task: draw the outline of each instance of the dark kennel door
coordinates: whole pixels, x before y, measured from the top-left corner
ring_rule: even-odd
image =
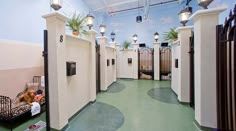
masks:
[[[236,4],[233,12],[230,12],[229,17],[225,19],[225,24],[223,25],[217,25],[216,28],[217,33],[216,34],[216,51],[217,59],[216,57],[217,63],[216,62],[217,71],[216,69],[217,74],[216,79],[217,77],[217,114],[218,126],[219,130],[226,131],[236,131],[236,71],[235,73],[236,67]]]
[[[171,48],[167,46],[168,47],[164,47],[160,48],[160,79],[163,80],[169,80],[169,78],[165,76],[168,76],[171,72]]]
[[[195,106],[195,101],[194,97],[195,99],[194,90],[195,90],[194,85],[194,36],[190,37],[190,46],[189,46],[190,48],[188,54],[189,52],[190,66],[190,105],[194,110]]]
[[[96,92],[99,93],[100,91],[100,81],[101,83],[100,76],[100,47],[97,42],[96,40]]]
[[[149,75],[153,78],[151,79],[154,79],[154,49],[152,48],[142,47],[138,49],[138,75],[140,80],[141,73],[146,74],[144,75]]]
[[[49,104],[49,87],[48,72],[48,31],[46,30],[44,30],[44,49],[43,53],[44,61],[44,74],[45,78],[44,76],[45,80],[45,91],[46,107],[46,127],[47,131],[50,131],[50,119]]]

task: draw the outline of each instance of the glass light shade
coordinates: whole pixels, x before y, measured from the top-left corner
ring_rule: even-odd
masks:
[[[213,1],[215,0],[196,0],[198,1],[198,5],[204,7],[202,8],[207,9],[207,6]]]
[[[112,42],[114,42],[115,38],[115,35],[117,35],[113,32],[112,31],[110,35],[111,35]]]
[[[86,18],[87,19],[86,23],[87,21],[87,25],[91,31],[91,27],[93,26],[93,21],[95,17],[91,14],[89,13]]]
[[[138,35],[136,34],[134,34],[133,37],[134,42],[136,43],[137,39],[138,39]]]
[[[51,7],[55,10],[57,11],[58,10],[62,7],[62,0],[51,0]]]
[[[192,13],[192,8],[190,7],[188,7],[182,10],[181,11],[178,15],[179,15],[180,24],[181,23],[182,23],[184,27],[185,25],[189,20],[189,18]]]
[[[103,24],[102,24],[99,26],[100,32],[102,35],[103,37],[104,35],[106,30],[106,26]]]
[[[154,35],[154,39],[156,40],[156,43],[159,38],[159,33],[157,31]]]

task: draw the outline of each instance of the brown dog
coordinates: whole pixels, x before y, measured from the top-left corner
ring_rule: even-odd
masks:
[[[36,92],[32,89],[28,89],[24,94],[20,95],[19,100],[20,102],[24,102],[23,101],[32,106],[32,102],[36,101],[35,100]]]

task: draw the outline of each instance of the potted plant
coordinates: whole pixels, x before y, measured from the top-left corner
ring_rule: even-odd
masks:
[[[86,17],[82,17],[79,13],[78,16],[75,12],[72,17],[68,20],[66,26],[69,27],[70,31],[71,29],[73,33],[73,35],[77,36],[80,35],[87,34],[86,30],[84,30],[84,25],[86,21]]]
[[[170,42],[176,41],[178,38],[178,32],[175,31],[175,28],[170,28],[170,29],[168,32],[164,32],[163,37],[164,35],[164,40]]]
[[[131,44],[131,42],[130,42],[126,40],[126,41],[123,42],[123,47],[124,49],[128,49],[128,48]]]

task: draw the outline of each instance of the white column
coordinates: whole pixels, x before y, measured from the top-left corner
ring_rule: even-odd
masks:
[[[190,102],[190,60],[189,62],[190,57],[188,52],[190,51],[190,38],[192,34],[192,30],[193,26],[187,26],[185,27],[181,27],[177,28],[178,35],[178,39],[180,43],[180,47],[179,54],[180,52],[179,61],[179,77],[178,81],[179,80],[178,84],[179,84],[178,96],[178,100],[181,102]]]
[[[117,42],[115,46],[116,50],[116,78],[119,78],[120,76],[120,67],[121,69],[120,62],[120,44],[118,43]]]
[[[105,37],[97,37],[98,44],[100,45],[100,71],[101,79],[100,77],[101,81],[101,89],[102,91],[106,91],[108,87],[107,86],[107,58],[106,47],[108,39],[108,38],[104,36]]]
[[[116,46],[116,42],[115,41],[113,42],[109,42],[109,44],[110,46],[115,48]]]
[[[216,94],[216,27],[219,23],[219,14],[228,8],[222,7],[220,8],[209,9],[203,10],[199,10],[192,15],[190,19],[193,19],[194,23],[194,47],[195,71],[195,118],[198,123],[202,126],[210,127],[215,129],[217,126],[217,117]]]
[[[132,59],[133,67],[133,79],[138,79],[138,52],[139,44],[135,43],[131,44],[133,45],[133,61]]]
[[[66,126],[68,122],[67,105],[68,101],[67,100],[67,89],[66,68],[66,54],[65,43],[66,45],[65,39],[66,41],[65,32],[65,26],[67,18],[62,14],[58,12],[55,12],[42,16],[46,19],[46,23],[48,32],[48,63],[49,85],[49,92],[50,114],[50,127],[56,129],[56,130],[60,130],[65,126]]]
[[[93,30],[89,30],[88,33],[90,35],[91,47],[91,57],[90,62],[91,60],[90,67],[91,65],[90,72],[91,76],[90,77],[90,101],[95,101],[96,99],[96,48],[95,50],[96,46],[95,48],[96,44],[95,42],[96,40],[96,36],[97,32]]]
[[[154,44],[154,80],[160,80],[160,51],[159,44],[160,43],[156,42]]]

